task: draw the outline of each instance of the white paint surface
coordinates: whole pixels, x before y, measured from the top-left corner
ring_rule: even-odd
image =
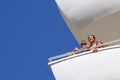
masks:
[[[60,62],[56,63],[50,66],[56,79],[57,80],[120,80],[120,45],[119,47],[115,48],[117,47],[111,47],[105,50],[102,50],[95,53],[84,55],[83,56],[79,56]]]

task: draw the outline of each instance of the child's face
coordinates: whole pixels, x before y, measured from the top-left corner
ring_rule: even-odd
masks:
[[[102,44],[102,41],[98,40],[96,43],[97,45]]]

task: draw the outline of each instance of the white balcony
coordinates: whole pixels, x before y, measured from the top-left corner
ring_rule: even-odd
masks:
[[[78,54],[71,56],[70,56],[53,61],[52,61],[48,63],[56,79],[57,80],[120,80],[120,45],[115,45],[117,46],[112,46],[104,48],[101,48],[98,52],[94,53],[90,51],[84,52],[82,54]]]

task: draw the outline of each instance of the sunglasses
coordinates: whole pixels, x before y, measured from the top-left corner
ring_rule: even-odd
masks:
[[[81,43],[81,45],[87,45],[87,43]]]

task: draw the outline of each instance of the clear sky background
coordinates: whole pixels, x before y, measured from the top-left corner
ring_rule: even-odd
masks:
[[[0,3],[0,80],[55,80],[55,79],[52,72],[48,66],[48,58],[54,56],[62,54],[71,51],[75,47],[80,47],[79,45],[68,28],[62,17],[59,12],[56,4],[54,0],[1,0]]]

